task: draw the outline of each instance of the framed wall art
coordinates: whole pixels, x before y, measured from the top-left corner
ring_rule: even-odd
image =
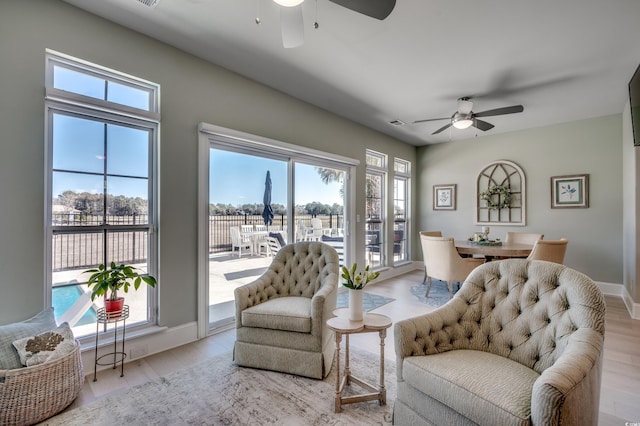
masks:
[[[433,210],[456,210],[456,184],[448,184],[444,185],[433,185]]]
[[[551,177],[551,208],[588,208],[588,174],[580,174],[578,175],[573,175],[557,176]]]

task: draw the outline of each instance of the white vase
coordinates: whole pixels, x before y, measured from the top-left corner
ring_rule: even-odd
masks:
[[[349,319],[352,321],[363,321],[363,290],[357,290],[349,289]]]

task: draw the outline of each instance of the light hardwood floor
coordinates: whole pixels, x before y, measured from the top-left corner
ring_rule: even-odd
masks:
[[[631,319],[621,299],[617,297],[606,296],[607,307],[604,362],[600,409],[600,425],[609,426],[624,426],[626,422],[640,422],[640,321]],[[235,329],[222,332],[196,342],[130,362],[125,365],[125,377],[119,377],[119,370],[107,370],[98,372],[98,382],[92,382],[93,375],[89,374],[79,397],[69,409],[87,404],[111,394],[123,392],[133,386],[141,384],[180,369],[186,368],[198,362],[232,350],[235,337]],[[372,311],[390,316],[394,322],[433,310],[411,295],[411,287],[422,283],[423,274],[420,270],[389,280],[376,282],[367,287],[367,291],[395,299],[395,300]],[[351,344],[375,354],[379,353],[379,340],[368,334],[351,335]],[[386,362],[395,362],[392,326],[386,338],[385,356]],[[394,376],[386,380],[395,380]]]

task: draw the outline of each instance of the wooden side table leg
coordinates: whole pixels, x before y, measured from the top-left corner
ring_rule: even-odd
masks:
[[[349,340],[350,336],[348,333],[345,338],[345,370],[344,374],[347,386],[351,385],[351,377],[349,361],[350,359],[350,353]]]
[[[380,337],[380,387],[379,391],[380,395],[379,402],[380,405],[386,405],[386,390],[384,382],[384,351],[385,343],[384,343],[386,336],[386,329],[382,329],[379,333]]]
[[[335,331],[336,345],[336,388],[334,402],[334,411],[337,413],[341,412],[341,399],[342,395],[341,388],[340,384],[341,384],[340,359],[340,353],[341,333]]]

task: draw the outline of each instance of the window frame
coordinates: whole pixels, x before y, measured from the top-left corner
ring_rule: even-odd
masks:
[[[45,185],[45,230],[47,242],[45,246],[45,284],[44,289],[46,306],[52,306],[53,286],[53,235],[101,233],[106,236],[110,233],[143,231],[147,232],[146,244],[148,273],[157,277],[158,267],[158,187],[159,169],[158,164],[160,119],[159,108],[159,85],[47,49],[46,53],[45,72]],[[102,123],[142,129],[149,133],[147,182],[148,188],[148,221],[144,224],[121,225],[105,223],[98,225],[72,225],[54,226],[53,221],[52,203],[53,197],[53,118],[55,114],[66,115],[88,120],[95,120]],[[81,95],[52,87],[54,67],[60,65],[101,78],[136,88],[141,88],[149,93],[149,111],[143,110],[117,103]],[[127,331],[156,326],[158,317],[158,295],[156,289],[147,288],[146,321],[127,324]],[[87,333],[79,337],[80,343],[90,343],[95,337],[95,323],[89,332],[89,325],[81,326]]]
[[[411,162],[396,157],[394,160],[394,192],[393,196],[394,214],[394,224],[400,222],[404,222],[404,236],[403,240],[404,250],[404,258],[396,260],[395,255],[395,246],[393,260],[394,266],[409,262],[411,258],[411,219],[410,215],[411,195]],[[401,221],[396,218],[395,209],[398,203],[397,184],[398,180],[404,182],[403,206],[404,210],[404,217]]]
[[[380,259],[377,265],[372,264],[369,254],[370,250],[365,238],[365,259],[366,265],[371,266],[372,269],[380,269],[388,267],[387,246],[387,203],[387,184],[388,172],[387,167],[388,159],[387,155],[370,149],[366,149],[365,156],[365,178],[368,182],[370,176],[375,176],[380,177],[380,218],[373,220],[365,216],[364,226],[365,230],[365,237],[369,231],[375,231],[369,228],[369,224],[378,224],[379,239],[378,246]],[[366,186],[365,187],[365,210],[368,201],[371,197],[368,196]]]

